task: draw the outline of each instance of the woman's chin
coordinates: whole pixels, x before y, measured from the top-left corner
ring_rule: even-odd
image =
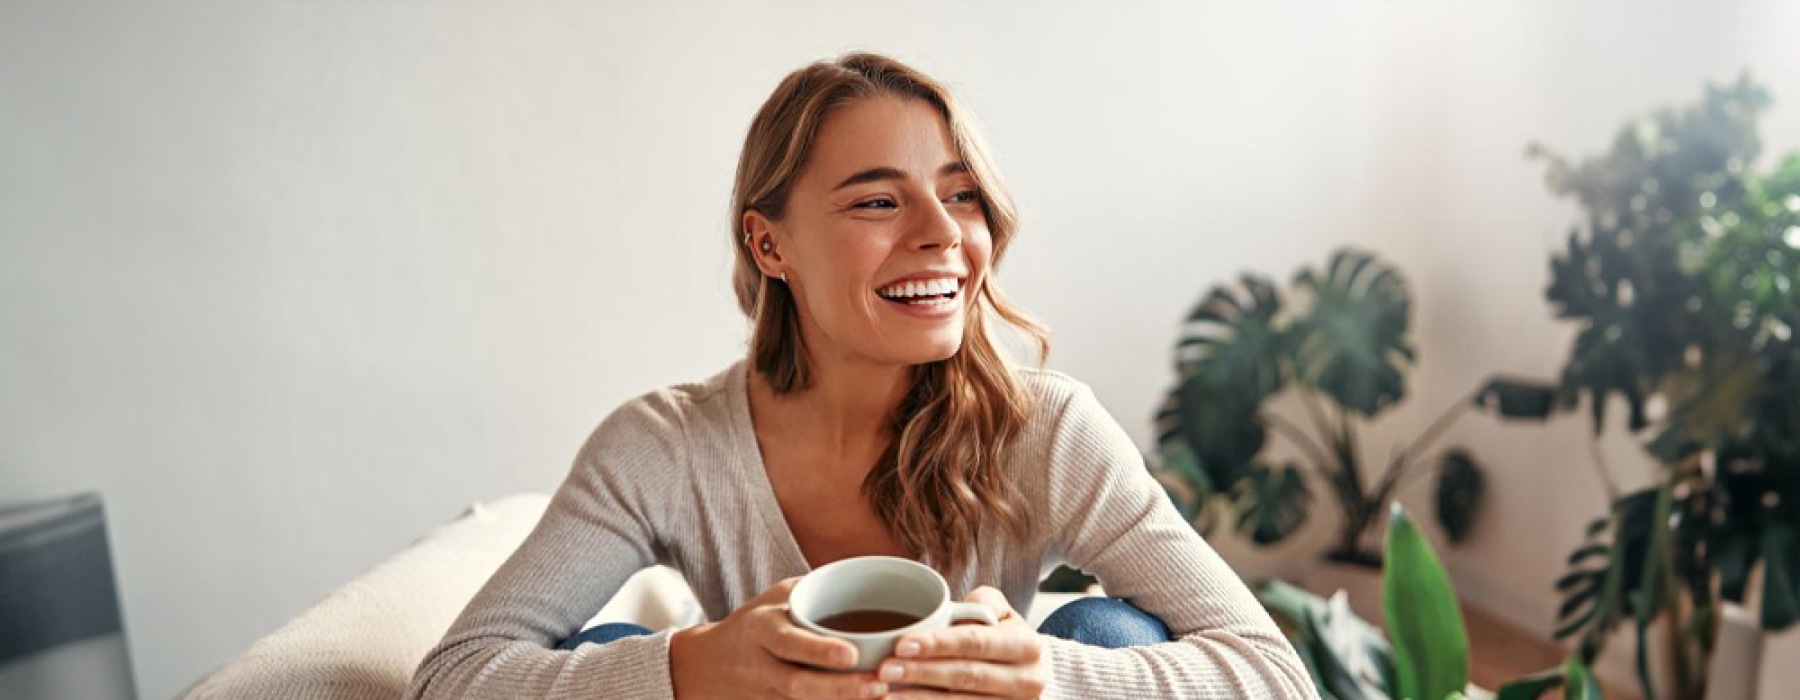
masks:
[[[916,365],[937,362],[953,357],[960,349],[962,337],[952,337],[923,339],[918,343],[907,348],[896,360],[896,364]]]

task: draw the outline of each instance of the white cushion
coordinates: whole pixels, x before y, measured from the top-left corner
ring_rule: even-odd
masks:
[[[401,697],[424,654],[436,645],[470,599],[533,529],[550,500],[545,494],[523,494],[472,505],[462,517],[437,528],[390,559],[365,572],[184,691],[184,698],[273,698],[388,699]],[[601,622],[633,622],[654,629],[695,624],[705,617],[684,580],[675,570],[660,566],[640,572],[584,627]]]

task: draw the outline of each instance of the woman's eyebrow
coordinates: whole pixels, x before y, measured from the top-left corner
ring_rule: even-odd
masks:
[[[859,184],[879,181],[904,179],[904,173],[897,168],[887,167],[877,167],[861,171],[850,176],[835,187],[832,191]],[[970,172],[965,161],[955,161],[944,165],[939,170],[938,177],[943,177],[954,174]]]

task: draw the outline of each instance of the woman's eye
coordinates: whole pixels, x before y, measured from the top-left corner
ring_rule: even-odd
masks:
[[[892,198],[880,197],[853,204],[852,208],[873,209],[891,209],[899,206]],[[956,203],[971,203],[980,201],[980,192],[973,190],[966,190],[953,195],[947,200]]]

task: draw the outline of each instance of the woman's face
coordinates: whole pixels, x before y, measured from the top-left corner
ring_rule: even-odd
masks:
[[[833,111],[822,125],[809,161],[793,185],[783,221],[769,222],[754,211],[746,215],[747,232],[772,231],[775,251],[759,256],[764,271],[776,276],[785,271],[802,315],[802,328],[810,348],[886,363],[911,365],[947,359],[961,348],[968,302],[985,278],[992,245],[979,189],[960,161],[948,127],[937,109],[923,100],[879,97],[859,100]],[[763,234],[753,232],[753,253],[759,250]]]

